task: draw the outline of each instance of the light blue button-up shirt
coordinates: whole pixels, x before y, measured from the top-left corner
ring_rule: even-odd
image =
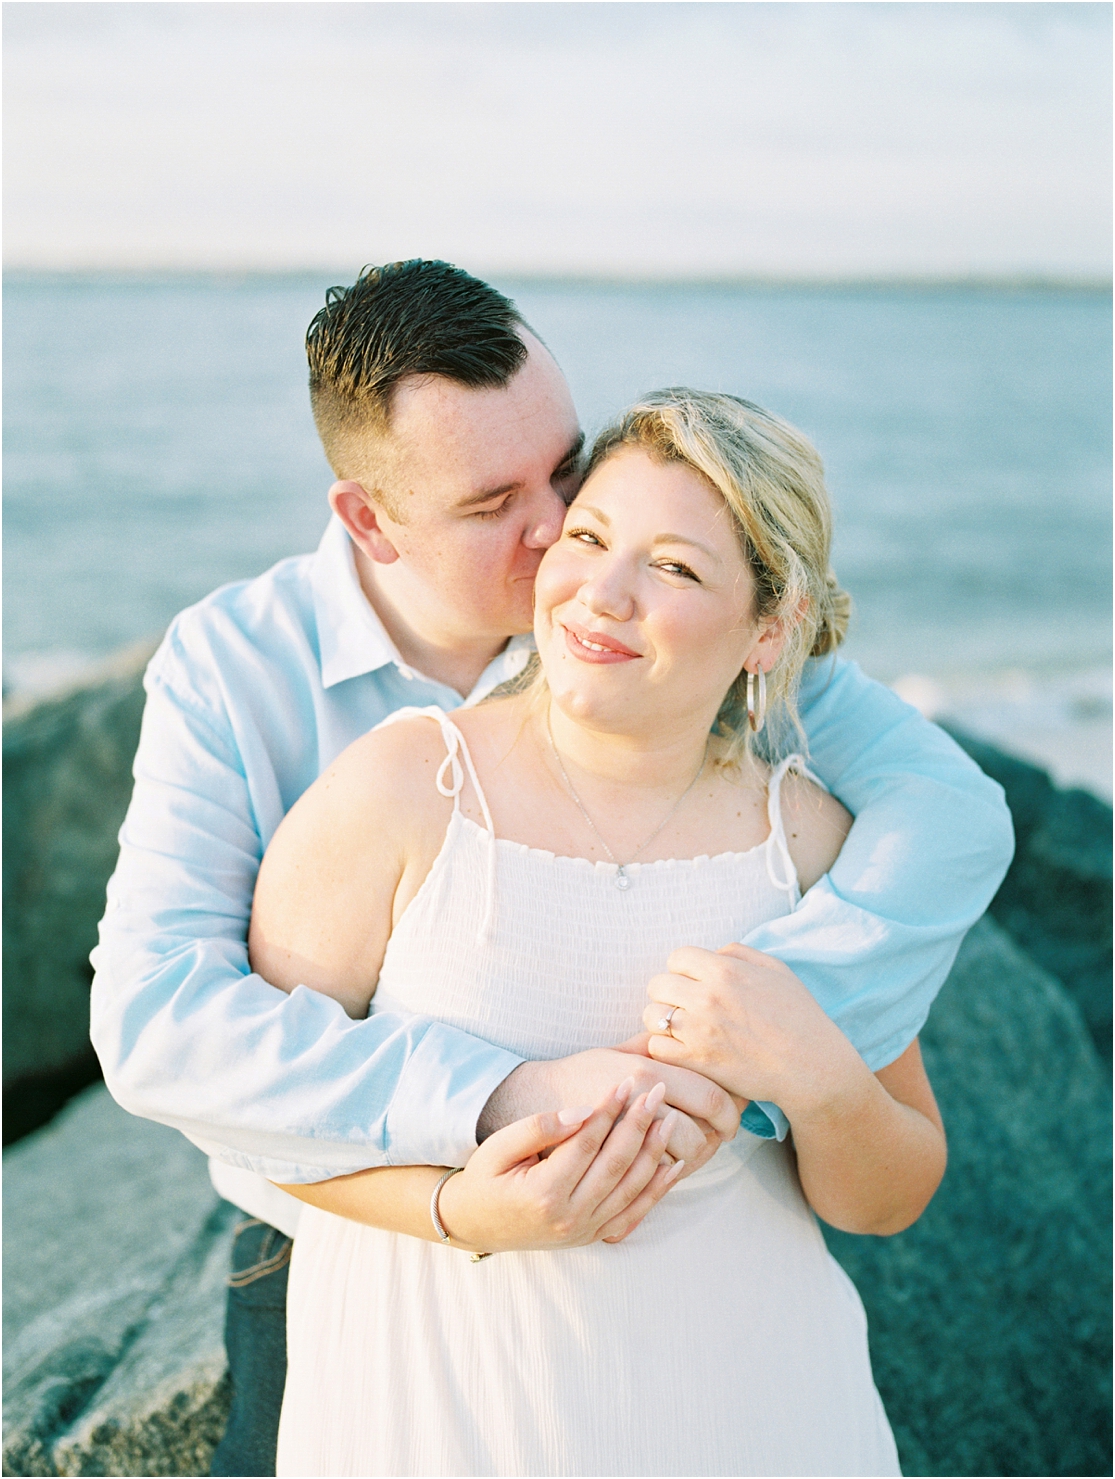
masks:
[[[492,1091],[520,1059],[437,1021],[384,1012],[353,1022],[334,1000],[300,986],[287,996],[250,972],[246,941],[254,885],[262,854],[287,810],[348,744],[403,705],[458,707],[460,694],[406,667],[360,588],[350,540],[333,518],[316,553],[283,561],[254,581],[226,586],[175,619],[146,673],[147,702],[135,765],[135,786],[93,963],[92,1036],[111,1093],[128,1111],[177,1127],[218,1161],[217,1184],[237,1202],[261,1214],[274,1210],[249,1189],[259,1175],[290,1183],[311,1182],[377,1165],[461,1164],[475,1147],[476,1120]],[[1010,862],[1013,833],[1002,793],[945,734],[849,662],[826,660],[809,664],[800,699],[813,769],[857,818],[838,860],[795,911],[754,931],[745,942],[787,961],[874,1069],[893,1061],[918,1034],[968,927],[984,911]],[[486,669],[466,703],[475,703],[525,666],[532,641],[519,636]],[[756,1107],[744,1124],[769,1135],[772,1126]]]

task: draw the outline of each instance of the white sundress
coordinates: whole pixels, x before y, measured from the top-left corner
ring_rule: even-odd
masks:
[[[369,1227],[305,1206],[292,1256],[288,1298],[288,1375],[279,1429],[279,1476],[898,1475],[896,1447],[870,1372],[865,1315],[857,1292],[829,1253],[799,1185],[790,1146],[741,1132],[707,1164],[673,1189],[625,1242],[545,1252],[502,1253],[475,1264],[466,1252]],[[629,889],[615,888],[616,865],[560,856],[495,837],[462,735],[441,710],[408,710],[392,718],[424,713],[440,722],[449,752],[437,780],[456,800],[441,852],[390,938],[372,1010],[403,1010],[439,1019],[528,1058],[548,1059],[619,1042],[640,1030],[648,980],[680,944],[716,948],[793,909],[799,896],[780,817],[779,790],[789,760],[775,771],[768,788],[769,839],[746,853],[628,865]],[[486,829],[460,812],[463,756],[482,804]]]

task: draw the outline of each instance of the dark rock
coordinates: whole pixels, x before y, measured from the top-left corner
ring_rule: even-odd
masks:
[[[4,1473],[11,1474],[207,1475],[213,1449],[223,1430],[228,1401],[223,1340],[224,1296],[235,1210],[219,1200],[209,1183],[204,1156],[175,1131],[125,1114],[99,1085],[83,1093],[48,1127],[30,1136],[4,1154]]]
[[[24,1131],[54,1112],[67,1094],[96,1074],[88,1043],[89,956],[104,907],[105,886],[117,860],[117,836],[132,790],[131,765],[138,739],[144,697],[140,679],[152,648],[148,645],[118,654],[80,687],[37,703],[13,699],[4,705],[3,768],[4,793],[3,958],[5,981],[3,1031],[3,1077],[6,1111]]]
[[[8,1146],[48,1122],[75,1095],[102,1077],[101,1066],[90,1043],[84,1052],[78,1052],[60,1066],[19,1075],[3,1089],[3,1146]]]
[[[925,1058],[949,1135],[950,1161],[941,1189],[917,1225],[891,1239],[861,1238],[825,1230],[831,1249],[857,1284],[868,1312],[875,1374],[908,1475],[1110,1475],[1111,1112],[1109,1082],[1077,1009],[1058,983],[1021,952],[995,923],[985,919],[971,933],[921,1035]]]
[[[1056,789],[1043,771],[964,734],[954,735],[983,769],[1004,787],[1016,830],[1016,857],[989,912],[1043,967],[1061,981],[1080,1008],[1099,1053],[1110,1067],[1112,1054],[1112,809],[1086,791]]]

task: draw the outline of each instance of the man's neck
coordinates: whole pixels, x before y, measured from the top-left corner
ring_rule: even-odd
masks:
[[[358,549],[354,549],[356,568],[362,591],[378,616],[405,664],[428,678],[452,688],[465,699],[472,690],[487,666],[506,646],[509,638],[480,638],[468,641],[439,632],[403,613],[401,602],[393,598],[391,572],[394,566],[379,566]]]

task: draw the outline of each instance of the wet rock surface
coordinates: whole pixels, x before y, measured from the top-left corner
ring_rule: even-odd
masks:
[[[223,1325],[224,1292],[235,1213],[210,1186],[204,1156],[174,1130],[132,1117],[117,1107],[102,1086],[91,1086],[51,1123],[4,1153],[4,1472],[10,1474],[205,1475],[227,1413]]]
[[[955,736],[985,772],[1004,787],[1016,831],[1016,856],[989,912],[1036,961],[1060,981],[1079,1006],[1100,1056],[1110,1068],[1112,1059],[1112,808],[1085,790],[1058,790],[1044,771],[959,732]]]
[[[1111,1251],[1111,1113],[1109,1080],[1075,1004],[991,919],[982,920],[970,933],[921,1037],[925,1059],[949,1136],[950,1163],[942,1187],[918,1224],[889,1240],[825,1231],[830,1248],[857,1285],[867,1310],[875,1378],[894,1429],[906,1475],[1102,1475],[1111,1473]]]
[[[85,683],[62,694],[34,702],[5,700],[3,748],[3,960],[5,984],[3,1015],[4,1143],[9,1143],[47,1120],[73,1093],[100,1075],[88,1040],[90,967],[88,958],[104,908],[105,886],[117,859],[117,836],[132,790],[131,765],[137,743],[143,705],[142,674],[152,647],[146,643],[116,655]]]

